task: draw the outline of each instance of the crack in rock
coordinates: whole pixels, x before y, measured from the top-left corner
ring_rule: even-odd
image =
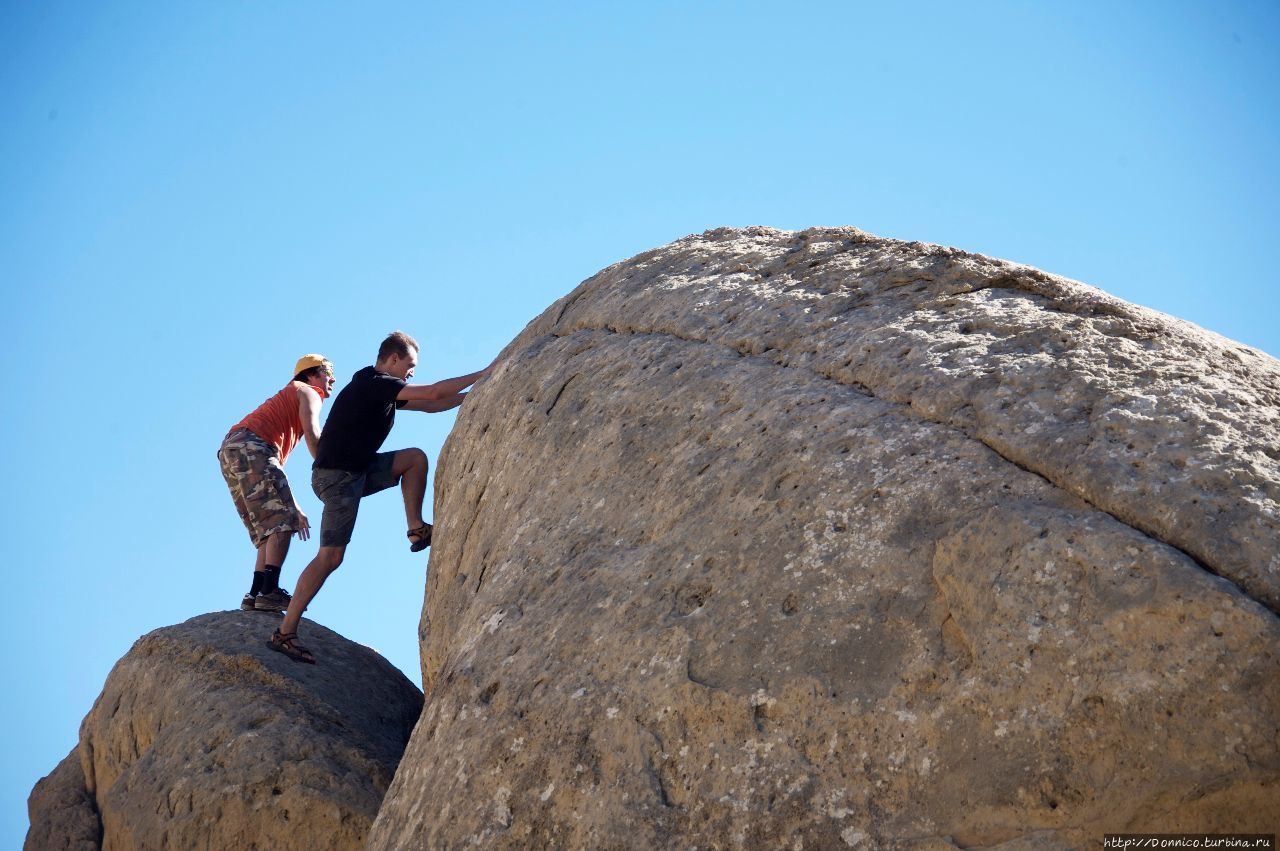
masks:
[[[739,356],[762,360],[777,367],[798,370],[840,386],[889,406],[911,418],[961,435],[982,445],[1004,461],[1029,474],[1036,476],[1051,486],[1068,494],[1119,524],[1179,553],[1199,569],[1221,580],[1243,596],[1257,603],[1274,615],[1280,615],[1280,610],[1251,594],[1230,578],[1224,575],[1210,563],[1184,548],[1161,538],[1157,531],[1126,520],[1099,505],[1069,485],[1055,480],[1049,473],[1035,468],[1010,457],[986,439],[959,426],[925,416],[907,403],[886,399],[876,394],[874,390],[861,382],[844,380],[826,372],[761,356],[772,348],[757,353],[745,345],[736,345],[682,335],[668,330],[625,328],[607,325],[599,326],[577,323],[570,330],[549,332],[544,338],[561,339],[584,331],[621,336],[660,336],[691,344],[712,346],[735,352]],[[547,412],[553,408],[568,384],[577,378],[576,374],[563,384]]]

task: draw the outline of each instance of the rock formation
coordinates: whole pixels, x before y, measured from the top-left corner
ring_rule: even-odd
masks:
[[[421,692],[377,653],[309,621],[305,625],[307,642],[324,660],[320,666],[299,665],[265,647],[272,618],[259,613],[225,612],[205,615],[144,635],[114,667],[97,702],[82,724],[79,744],[54,772],[37,784],[29,802],[31,825],[26,844],[28,851],[59,849],[360,849],[422,706]]]
[[[495,373],[472,393],[441,456],[436,478],[436,531],[421,631],[427,705],[369,837],[368,848],[481,847],[1067,848],[1099,844],[1104,831],[1276,831],[1280,817],[1280,363],[1257,351],[1063,278],[948,248],[882,239],[849,229],[746,229],[695,235],[605,269],[547,310],[512,343]]]
[[[37,783],[29,799],[28,806],[31,824],[24,846],[27,851],[98,851],[102,846],[102,831],[96,803],[86,789],[77,746],[50,774]]]

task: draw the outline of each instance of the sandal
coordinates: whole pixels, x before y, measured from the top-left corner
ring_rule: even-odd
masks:
[[[428,523],[424,523],[421,527],[409,530],[406,534],[410,539],[417,538],[417,540],[411,540],[411,544],[410,548],[411,552],[419,552],[425,549],[431,545],[432,534],[433,526]]]
[[[271,649],[283,653],[294,661],[312,664],[317,664],[312,652],[297,641],[297,633],[281,633],[278,629],[273,632],[268,645]]]

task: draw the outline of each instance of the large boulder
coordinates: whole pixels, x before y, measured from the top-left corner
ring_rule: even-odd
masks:
[[[603,270],[534,320],[470,397],[441,456],[436,477],[436,531],[420,637],[428,702],[371,833],[367,847],[949,847],[1060,848],[1097,844],[1105,831],[1275,831],[1280,823],[1280,363],[1262,353],[1060,277],[953,249],[881,239],[848,228],[788,232],[757,228],[692,236]]]
[[[421,692],[376,652],[306,620],[306,641],[322,661],[316,666],[297,664],[265,646],[273,617],[254,612],[225,612],[205,615],[144,635],[112,669],[101,695],[82,724],[78,747],[32,791],[27,849],[360,849],[422,707]]]

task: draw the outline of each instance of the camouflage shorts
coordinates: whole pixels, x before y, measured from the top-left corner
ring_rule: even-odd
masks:
[[[297,531],[300,526],[289,484],[279,460],[277,449],[247,429],[240,428],[228,434],[218,452],[221,469],[240,517],[244,523],[255,548],[260,547],[269,536],[280,532],[291,533]]]

